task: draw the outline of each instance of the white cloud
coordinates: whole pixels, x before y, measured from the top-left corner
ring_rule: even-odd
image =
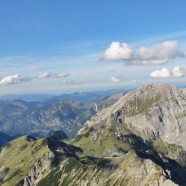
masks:
[[[111,82],[114,83],[119,83],[120,81],[120,79],[116,77],[111,77]]]
[[[7,76],[1,79],[0,80],[0,85],[4,85],[17,84],[23,81],[25,81],[25,78],[19,74],[14,74],[16,75]]]
[[[133,83],[137,84],[142,82],[139,80],[133,80]]]
[[[102,56],[102,59],[107,60],[115,61],[120,60],[127,60],[131,58],[132,50],[130,46],[126,43],[114,42],[112,42],[109,47],[104,53]]]
[[[37,75],[38,80],[39,79],[43,79],[52,77],[51,76],[51,73],[49,72],[44,72]]]
[[[65,73],[60,72],[52,74],[52,77],[56,78],[60,78],[69,77],[71,75],[69,73]]]
[[[168,62],[168,61],[177,57],[186,57],[185,53],[181,51],[178,50],[178,42],[176,41],[165,41],[167,42],[163,42],[155,44],[149,47],[141,47],[136,50],[132,50],[129,44],[116,42],[111,43],[110,47],[106,50],[102,56],[102,59],[107,60],[111,60],[118,61],[122,60],[131,63],[131,64],[142,65],[154,64],[155,65],[164,64]]]
[[[168,62],[168,60],[172,59],[179,56],[182,56],[182,53],[178,51],[177,50],[178,46],[178,42],[176,41],[168,41],[160,43],[154,45],[150,47],[140,47],[137,52],[137,58],[134,62],[134,63],[139,64],[164,64]]]
[[[151,72],[150,76],[154,78],[166,78],[171,76],[171,72],[166,68],[162,68],[164,69],[153,71],[155,72]]]
[[[36,78],[40,79],[51,78],[63,78],[68,77],[71,75],[68,73],[64,73],[60,72],[56,73],[47,72],[43,72],[43,73],[38,74]]]
[[[173,77],[178,78],[183,76],[183,73],[180,67],[178,66],[177,66],[172,69],[174,70],[170,70],[166,68],[164,68],[160,70],[158,70],[151,72],[150,77],[157,78],[162,78]]]
[[[175,66],[177,67],[174,67],[172,71],[172,75],[175,77],[179,77],[178,78],[183,76],[183,72],[181,68],[179,66]]]

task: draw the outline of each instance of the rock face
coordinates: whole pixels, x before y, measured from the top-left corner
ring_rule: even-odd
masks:
[[[49,186],[53,185],[60,186],[72,186],[76,185],[87,186],[111,186],[115,185],[120,186],[144,186],[148,185],[153,186],[167,186],[186,185],[186,147],[184,137],[186,131],[185,124],[186,94],[185,89],[180,89],[163,84],[154,84],[145,86],[122,97],[118,102],[96,114],[91,120],[87,121],[85,125],[73,139],[62,139],[64,135],[59,132],[54,132],[52,137],[44,139],[37,139],[29,137],[22,137],[15,140],[6,145],[2,150],[0,154],[0,183],[4,186],[14,184],[28,186],[34,185],[41,186]],[[9,158],[7,154],[11,154]]]
[[[51,153],[49,153],[44,156],[40,159],[36,160],[32,168],[31,167],[28,173],[25,177],[19,184],[21,186],[21,185],[26,186],[33,186],[37,185],[37,183],[41,180],[42,176],[43,173],[49,169],[50,169],[51,164],[53,157],[54,159],[54,155],[51,151]]]
[[[163,168],[163,172],[167,172],[165,177],[167,177],[175,183],[186,185],[186,180],[184,180],[186,160],[186,143],[185,139],[186,129],[186,90],[159,83],[158,84],[148,85],[131,92],[124,96],[116,103],[110,107],[103,110],[86,123],[84,127],[78,132],[74,144],[84,147],[84,151],[88,154],[103,157],[112,157],[116,156],[120,157],[124,153],[129,153],[133,148],[140,158],[150,159]],[[168,162],[165,166],[163,162],[167,162],[167,160],[163,160],[163,156],[169,158],[174,162]],[[162,178],[158,177],[157,181],[163,185]],[[100,150],[97,154],[96,148]],[[181,169],[177,168],[181,165]],[[179,180],[183,180],[180,183]]]
[[[117,122],[117,124],[126,128],[133,133],[140,136],[145,139],[161,139],[166,142],[172,144],[180,145],[186,149],[186,142],[184,138],[186,134],[186,90],[168,86],[169,85],[157,83],[159,84],[148,85],[141,88],[135,91],[129,93],[123,97],[115,104],[109,108],[105,109],[98,114],[85,124],[85,128],[82,129],[78,132],[80,133],[88,126],[93,126],[105,123],[109,120],[113,120]],[[117,135],[120,135],[120,131],[116,131]]]

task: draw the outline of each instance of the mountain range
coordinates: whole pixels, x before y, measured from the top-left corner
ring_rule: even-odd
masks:
[[[124,93],[121,93],[108,97],[103,98],[90,93],[72,93],[74,94],[60,96],[46,101],[40,102],[27,102],[19,100],[0,100],[0,131],[7,134],[12,136],[17,135],[29,134],[35,136],[47,136],[48,132],[52,130],[62,129],[68,136],[72,136],[76,134],[76,133],[90,117],[97,113],[99,110],[112,104],[121,97]],[[73,99],[71,101],[69,97]]]
[[[122,92],[127,92],[130,90],[126,89],[110,89],[112,90],[107,90],[88,92],[77,92],[66,94],[57,95],[47,94],[31,94],[13,95],[4,95],[0,96],[0,100],[5,101],[13,101],[17,100],[25,102],[44,102],[51,101],[49,102],[57,101],[70,100],[82,103],[92,103],[97,102],[105,98],[105,97],[109,97],[113,95],[118,94]]]
[[[186,129],[185,125],[186,121],[186,89],[178,88],[159,83],[157,84],[147,85],[124,95],[116,102],[105,108],[98,109],[97,105],[96,114],[88,119],[74,137],[68,139],[63,131],[55,131],[50,133],[47,138],[37,138],[30,136],[22,136],[6,144],[2,149],[0,155],[0,181],[2,186],[17,185],[32,186],[30,185],[46,186],[57,185],[68,186],[80,185],[83,186],[114,186],[143,186],[147,185],[154,186],[165,186],[186,185],[186,148],[185,137]],[[71,100],[70,104],[75,104]]]

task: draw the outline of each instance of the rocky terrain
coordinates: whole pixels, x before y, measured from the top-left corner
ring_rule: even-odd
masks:
[[[153,186],[165,186],[186,185],[186,155],[185,134],[186,130],[185,125],[186,117],[185,113],[186,105],[186,90],[173,87],[163,84],[154,84],[145,86],[137,90],[130,92],[114,104],[96,113],[96,115],[86,122],[84,126],[73,139],[68,139],[64,132],[57,131],[52,133],[46,138],[37,139],[29,136],[24,136],[16,139],[10,142],[1,150],[0,157],[0,181],[2,186],[17,185],[32,186],[30,185],[49,186],[53,185],[84,186],[114,186],[144,186],[148,185]]]
[[[129,93],[123,97],[115,104],[109,108],[104,110],[91,119],[91,121],[88,121],[85,126],[82,130],[92,125],[100,127],[100,124],[112,120],[119,124],[115,126],[115,133],[119,136],[121,132],[123,127],[135,134],[145,139],[156,139],[158,138],[168,143],[180,145],[186,148],[184,138],[186,130],[185,124],[186,118],[186,90],[168,86],[169,85],[158,83],[160,84],[148,85],[143,87],[135,91]]]

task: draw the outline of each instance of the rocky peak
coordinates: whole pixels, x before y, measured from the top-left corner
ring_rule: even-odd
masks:
[[[80,134],[87,130],[87,127],[100,128],[101,125],[107,128],[113,127],[114,121],[120,125],[114,125],[115,129],[114,132],[120,135],[123,128],[145,139],[157,138],[169,143],[183,146],[186,150],[186,143],[184,137],[186,134],[186,90],[179,88],[160,83],[155,84],[147,85],[140,88],[134,91],[130,92],[124,96],[117,102],[112,106],[108,108],[104,109],[86,123],[84,128],[79,131],[79,135]]]

